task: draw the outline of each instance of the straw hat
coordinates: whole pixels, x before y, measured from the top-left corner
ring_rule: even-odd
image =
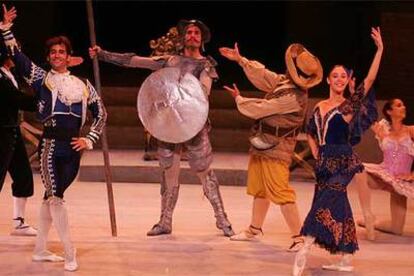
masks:
[[[317,57],[311,54],[303,45],[296,43],[289,45],[286,51],[285,56],[285,61],[288,72],[293,82],[297,85],[303,89],[308,89],[320,83],[323,77],[323,69],[320,62]]]

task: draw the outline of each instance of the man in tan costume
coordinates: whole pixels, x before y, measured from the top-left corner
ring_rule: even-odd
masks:
[[[225,87],[235,99],[239,111],[244,115],[257,121],[252,128],[250,156],[248,168],[247,193],[254,197],[251,224],[247,229],[229,238],[234,241],[250,241],[256,239],[257,234],[262,234],[262,226],[271,201],[280,206],[281,211],[291,231],[293,242],[288,251],[298,251],[302,245],[303,239],[299,236],[301,224],[296,203],[296,195],[294,190],[289,184],[289,168],[296,143],[296,139],[306,115],[308,99],[308,89],[320,83],[323,76],[322,67],[318,59],[309,52],[300,44],[291,44],[285,52],[285,59],[287,70],[286,74],[278,74],[266,69],[264,65],[256,61],[251,61],[241,56],[236,43],[234,48],[220,48],[220,53],[225,57],[238,63],[243,69],[249,80],[259,89],[266,93],[263,99],[241,97],[237,85],[233,84],[233,88]]]

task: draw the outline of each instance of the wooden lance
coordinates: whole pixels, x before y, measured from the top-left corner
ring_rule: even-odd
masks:
[[[107,140],[106,129],[104,128],[101,139],[104,161],[104,166],[108,200],[110,217],[112,236],[117,236],[117,231],[115,211],[113,192],[112,183],[112,176],[110,166],[110,162],[108,150],[108,145]],[[89,30],[91,47],[96,45],[96,39],[94,19],[93,9],[91,0],[86,0],[87,11]],[[95,83],[95,87],[99,95],[100,95],[102,98],[99,66],[97,56],[93,60],[93,67]]]

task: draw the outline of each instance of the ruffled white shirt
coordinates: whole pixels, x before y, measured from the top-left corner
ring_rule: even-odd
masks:
[[[49,73],[46,80],[47,84],[51,90],[53,92],[57,94],[57,96],[61,102],[68,106],[72,104],[81,102],[85,94],[85,84],[78,78],[70,74],[70,71],[65,71],[67,72],[61,73],[57,72],[52,69]]]

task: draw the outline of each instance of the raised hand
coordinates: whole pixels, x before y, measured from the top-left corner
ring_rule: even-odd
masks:
[[[376,122],[371,126],[372,131],[375,133],[376,137],[382,140],[384,137],[388,135],[391,127],[388,121],[384,119],[380,120],[382,121]]]
[[[234,46],[234,48],[223,47],[219,48],[219,52],[222,53],[220,54],[230,60],[238,62],[241,60],[242,56],[241,56],[239,51],[237,41]]]
[[[371,28],[371,36],[375,43],[377,47],[377,50],[369,70],[367,76],[364,80],[364,84],[365,94],[369,91],[376,78],[380,64],[383,52],[383,43],[381,35],[380,28],[378,27],[376,28]]]
[[[376,28],[371,28],[371,36],[378,49],[382,50],[383,48],[383,43],[381,35],[380,28],[378,27]]]
[[[240,95],[240,92],[235,83],[233,83],[233,88],[231,88],[227,86],[223,86],[224,89],[230,92],[228,93],[234,98],[235,98]]]
[[[97,45],[90,47],[89,50],[89,55],[91,59],[95,58],[102,49]]]
[[[17,16],[17,11],[15,7],[14,6],[9,10],[8,11],[5,4],[2,4],[3,10],[3,20],[2,20],[4,25],[11,24],[13,21]]]

